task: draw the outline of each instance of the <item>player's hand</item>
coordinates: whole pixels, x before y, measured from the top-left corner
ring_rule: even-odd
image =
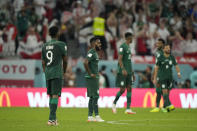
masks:
[[[92,74],[90,75],[92,78],[96,78],[96,74]]]
[[[156,85],[157,85],[157,80],[155,79],[153,79],[153,84]]]
[[[133,73],[132,78],[133,83],[136,79],[135,75]]]
[[[180,77],[181,79],[181,73],[177,73],[179,79]]]
[[[127,76],[127,72],[124,68],[122,71],[123,76]]]

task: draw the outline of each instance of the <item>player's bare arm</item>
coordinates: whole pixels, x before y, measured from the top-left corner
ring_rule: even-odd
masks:
[[[182,78],[181,77],[180,69],[178,65],[175,66],[177,72],[178,78]]]
[[[122,70],[122,74],[125,76],[127,76],[127,72],[124,67],[122,62],[123,56],[124,55],[119,55],[118,58],[118,62],[120,66],[120,67]]]
[[[88,63],[89,65],[88,59],[85,59],[84,64],[84,66],[86,70],[90,76],[95,78],[97,76],[94,74],[92,74],[89,68]]]
[[[151,77],[152,82],[154,79],[155,71],[155,67],[154,65],[153,71]]]
[[[63,56],[63,69],[64,73],[66,73],[67,65],[67,56]]]
[[[45,72],[45,62],[46,61],[42,60],[42,64],[43,72]]]
[[[157,82],[157,75],[159,67],[159,66],[156,65],[155,67],[155,71],[153,79],[153,82],[156,86]]]
[[[136,79],[134,72],[132,70],[132,81],[134,82]]]

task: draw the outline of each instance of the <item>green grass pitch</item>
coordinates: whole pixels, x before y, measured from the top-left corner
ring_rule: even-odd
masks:
[[[99,109],[101,117],[106,121],[102,123],[94,122],[87,122],[87,108],[58,108],[57,114],[59,126],[47,126],[46,124],[48,119],[49,109],[47,108],[0,108],[0,131],[197,131],[197,109],[176,109],[175,111],[168,113],[161,113],[163,112],[156,113],[149,113],[150,108],[134,108],[132,109],[138,113],[134,115],[123,114],[125,109],[118,109],[117,114],[112,114],[111,109],[107,108],[103,108]]]

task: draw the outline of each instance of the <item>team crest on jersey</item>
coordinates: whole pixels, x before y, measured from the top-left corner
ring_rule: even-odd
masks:
[[[120,52],[124,51],[123,50],[123,48],[120,48]]]
[[[161,54],[157,53],[157,58],[161,56],[159,55]]]
[[[121,81],[121,86],[124,86],[124,81]]]
[[[172,61],[170,59],[169,64],[172,65]]]
[[[92,57],[92,54],[90,53],[89,52],[88,57]]]

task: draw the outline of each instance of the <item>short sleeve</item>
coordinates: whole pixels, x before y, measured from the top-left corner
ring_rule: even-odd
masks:
[[[155,62],[157,66],[160,66],[161,64],[161,58],[160,57],[155,59],[157,60]]]
[[[123,46],[120,46],[119,51],[119,55],[123,55],[124,54],[124,50]]]
[[[86,57],[88,61],[90,61],[94,59],[94,54],[92,52],[88,52],[87,57]]]
[[[42,60],[45,60],[45,56],[44,49],[44,45],[42,48],[42,55],[41,56]]]
[[[174,56],[172,56],[172,59],[173,65],[177,65],[177,62]]]
[[[66,43],[62,43],[64,42],[60,43],[60,48],[62,55],[63,56],[67,56],[67,47]]]

